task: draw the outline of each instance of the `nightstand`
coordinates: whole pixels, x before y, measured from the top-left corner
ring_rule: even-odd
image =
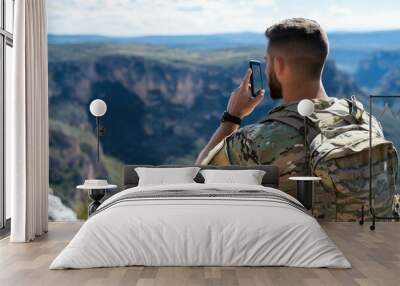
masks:
[[[319,181],[322,179],[320,177],[306,176],[300,176],[298,177],[289,177],[289,180],[296,181],[297,183],[297,200],[302,203],[307,210],[312,210],[313,204],[313,203],[314,182]]]
[[[92,201],[88,207],[88,216],[95,212],[97,208],[101,205],[101,201],[104,197],[106,193],[106,190],[114,189],[117,188],[117,185],[113,185],[109,184],[106,180],[85,180],[85,182],[83,185],[79,185],[75,188],[80,189],[88,190],[88,195],[89,197]]]

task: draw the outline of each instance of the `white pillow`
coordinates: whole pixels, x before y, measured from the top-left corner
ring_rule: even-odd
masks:
[[[197,167],[193,167],[173,168],[154,168],[138,167],[134,169],[137,173],[139,178],[138,186],[154,185],[177,184],[191,183],[195,183],[194,179],[201,168]]]
[[[204,178],[206,184],[211,183],[228,183],[241,184],[258,185],[262,185],[262,180],[266,172],[262,170],[223,170],[208,169],[200,171],[200,172]]]

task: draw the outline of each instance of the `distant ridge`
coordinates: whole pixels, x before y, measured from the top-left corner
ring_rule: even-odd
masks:
[[[200,35],[173,35],[163,36],[159,35],[134,37],[119,37],[95,35],[65,35],[49,34],[48,39],[49,43],[71,43],[94,42],[134,43],[142,44],[161,45],[171,47],[198,50],[210,50],[230,48],[253,47],[261,47],[265,46],[265,38],[263,33],[242,32],[240,33],[231,33]],[[330,40],[332,49],[356,49],[369,50],[382,49],[386,50],[395,49],[400,49],[400,30],[388,30],[386,31],[356,32],[332,32],[328,35]]]
[[[91,42],[98,42],[107,41],[111,41],[114,39],[111,37],[95,35],[64,35],[52,34],[48,34],[48,43],[54,44],[61,43],[70,43]]]
[[[144,45],[163,46],[167,48],[182,49],[190,51],[201,51],[205,52],[209,51],[239,49],[265,49],[265,37],[262,33],[242,32],[240,33],[232,33],[201,35],[179,35],[161,36],[161,35],[134,37],[115,37],[96,35],[61,35],[49,34],[48,39],[50,44],[58,44],[109,43],[125,45],[133,45],[137,44]],[[355,32],[332,32],[328,34],[330,42],[330,58],[337,62],[339,68],[353,74],[357,68],[358,63],[372,53],[378,51],[393,51],[400,50],[400,30],[387,30],[385,31]],[[259,54],[264,53],[261,50]]]
[[[85,42],[89,43],[98,42],[107,42],[131,44],[142,44],[159,45],[176,48],[196,50],[212,50],[230,48],[253,47],[261,47],[265,46],[265,39],[263,35],[259,33],[244,32],[242,33],[229,33],[221,34],[199,35],[189,35],[153,36],[127,37],[118,37],[94,35],[61,35],[49,34],[48,39],[49,43],[59,44],[66,43],[81,43]]]

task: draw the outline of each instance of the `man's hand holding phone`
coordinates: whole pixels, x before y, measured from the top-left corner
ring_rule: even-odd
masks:
[[[246,73],[239,87],[235,91],[231,93],[227,108],[228,113],[234,116],[238,117],[242,119],[252,113],[255,108],[263,99],[265,93],[264,89],[259,90],[255,97],[252,96],[251,91],[251,80],[252,70],[253,69],[249,68]]]
[[[196,164],[209,164],[204,162],[209,153],[215,146],[223,141],[226,137],[230,135],[237,130],[240,126],[240,122],[245,116],[249,115],[262,100],[265,93],[264,89],[259,90],[255,97],[252,95],[250,82],[251,82],[252,69],[250,67],[246,73],[240,85],[231,95],[227,107],[227,111],[230,116],[238,117],[239,123],[235,123],[235,120],[223,120],[224,116],[221,120],[221,124],[215,132],[208,143],[203,149],[200,153],[196,160]]]

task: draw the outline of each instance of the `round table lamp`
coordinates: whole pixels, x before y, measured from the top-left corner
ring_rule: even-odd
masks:
[[[94,99],[90,104],[90,111],[92,115],[96,117],[100,117],[104,115],[105,114],[107,110],[107,106],[105,102],[103,100],[99,99]]]
[[[307,117],[311,115],[314,111],[314,104],[311,100],[307,99],[305,99],[300,101],[297,107],[298,113],[304,117]]]
[[[104,136],[105,132],[105,128],[101,127],[100,122],[100,117],[101,117],[105,114],[107,110],[107,106],[105,102],[103,100],[99,99],[95,99],[90,103],[90,107],[89,108],[92,115],[96,117],[96,126],[97,146],[97,160],[99,161],[100,154],[99,151],[99,141],[101,136]]]
[[[307,117],[311,115],[314,111],[314,104],[311,100],[307,99],[303,99],[298,103],[297,110],[300,115],[303,116],[304,120],[304,133],[305,141],[304,139],[305,154],[306,174],[307,175],[311,175],[310,169],[309,166],[308,143],[307,138],[308,134]]]

